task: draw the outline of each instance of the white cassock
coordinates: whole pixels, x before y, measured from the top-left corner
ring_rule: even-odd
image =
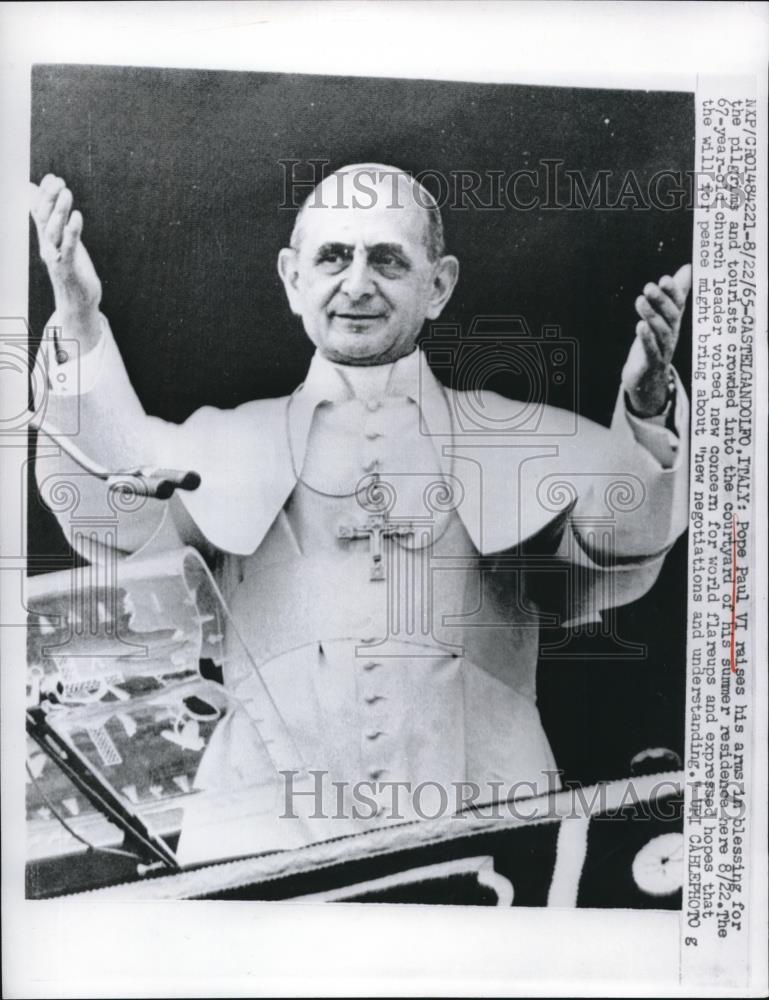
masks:
[[[483,800],[522,781],[524,794],[552,789],[555,763],[536,707],[535,679],[540,625],[594,620],[602,609],[634,601],[652,586],[668,550],[686,526],[688,495],[688,408],[684,389],[677,383],[672,413],[644,422],[628,414],[621,391],[610,429],[551,406],[526,407],[490,392],[462,393],[442,388],[419,349],[391,365],[363,368],[334,365],[316,352],[304,384],[289,398],[258,400],[228,411],[204,407],[179,426],[146,415],[131,386],[106,321],[101,343],[79,364],[77,385],[71,364],[51,367],[47,417],[61,427],[79,411],[78,447],[109,469],[151,466],[194,469],[202,475],[201,488],[121,518],[117,546],[128,554],[162,544],[194,544],[210,557],[233,618],[308,767],[348,786],[365,781],[426,783],[420,806],[429,814],[440,807],[441,789],[466,780],[480,785]],[[237,695],[247,696],[254,669],[234,657],[227,665],[224,684]],[[104,484],[89,480],[82,504],[104,505]],[[64,457],[39,462],[38,480],[68,466]],[[386,820],[393,793],[377,796],[377,813]]]

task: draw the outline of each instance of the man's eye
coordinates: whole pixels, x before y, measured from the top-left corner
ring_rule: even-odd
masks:
[[[408,266],[404,260],[396,253],[387,251],[382,251],[372,256],[371,262],[374,266],[388,272],[407,270]]]
[[[327,250],[318,255],[318,265],[323,265],[329,268],[340,268],[349,263],[351,256],[349,253],[343,250]]]

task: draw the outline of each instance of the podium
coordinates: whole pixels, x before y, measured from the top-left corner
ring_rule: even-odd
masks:
[[[28,585],[27,764],[28,897],[39,898],[77,894],[136,899],[179,898],[419,902],[485,905],[680,906],[682,850],[680,773],[635,776],[631,781],[473,808],[461,815],[348,832],[339,826],[282,818],[282,769],[300,779],[304,768],[291,736],[240,637],[208,567],[196,549],[190,548],[31,578]]]
[[[281,770],[291,770],[295,785],[305,772],[294,742],[233,622],[207,564],[194,548],[31,578],[28,585],[27,762],[28,897],[42,898],[87,892],[108,898],[195,898],[458,903],[468,905],[648,906],[674,908],[680,905],[682,774],[644,774],[622,782],[473,808],[461,815],[348,832],[338,824],[281,817],[284,791]]]

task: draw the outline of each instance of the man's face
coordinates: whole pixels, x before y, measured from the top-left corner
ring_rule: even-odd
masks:
[[[450,295],[456,279],[456,259],[446,256],[440,261],[429,261],[425,240],[427,221],[426,212],[417,204],[409,188],[404,183],[394,198],[392,180],[378,187],[369,182],[365,191],[355,190],[350,177],[345,176],[338,188],[339,177],[328,178],[321,190],[323,206],[311,204],[305,209],[299,248],[282,250],[279,266],[293,312],[302,318],[306,333],[326,358],[346,364],[369,365],[387,363],[411,352],[426,318],[436,318]]]

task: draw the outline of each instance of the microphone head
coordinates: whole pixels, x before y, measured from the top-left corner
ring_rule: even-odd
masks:
[[[110,478],[110,489],[128,492],[133,490],[136,494],[159,500],[168,500],[177,489],[192,491],[196,490],[201,484],[201,476],[195,470],[184,471],[169,469],[142,469],[120,474]]]

